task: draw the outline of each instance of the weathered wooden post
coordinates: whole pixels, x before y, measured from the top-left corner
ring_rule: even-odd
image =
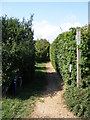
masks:
[[[77,87],[79,87],[81,80],[81,71],[79,66],[81,59],[81,55],[80,51],[78,47],[81,43],[81,29],[77,29],[76,39],[77,41]]]

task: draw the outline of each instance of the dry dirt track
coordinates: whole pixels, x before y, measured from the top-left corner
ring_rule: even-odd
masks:
[[[62,81],[58,75],[55,71],[50,62],[49,62],[46,64],[47,72],[46,76],[48,81],[48,86],[47,84],[46,90],[43,94],[43,97],[38,100],[35,104],[34,112],[29,116],[32,118],[77,118],[72,114],[74,113],[69,112],[65,104],[64,105],[64,100],[62,96],[64,92],[65,88]]]

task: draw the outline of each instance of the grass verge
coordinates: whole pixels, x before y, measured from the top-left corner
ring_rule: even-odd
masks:
[[[11,119],[9,118],[27,118],[31,115],[30,114],[34,109],[34,104],[37,99],[39,99],[39,98],[42,94],[42,92],[45,88],[46,84],[47,86],[46,75],[46,63],[36,63],[35,66],[35,72],[34,79],[32,83],[30,81],[30,84],[23,85],[22,88],[23,89],[18,90],[17,94],[16,96],[12,96],[5,98],[7,97],[3,97],[2,102],[2,106],[3,110],[2,117],[3,119],[7,118]]]

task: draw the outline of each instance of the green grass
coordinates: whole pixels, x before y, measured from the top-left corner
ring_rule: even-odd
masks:
[[[30,114],[34,109],[34,104],[37,99],[39,99],[42,94],[42,91],[45,90],[45,85],[46,87],[47,83],[45,76],[46,72],[46,68],[45,67],[46,63],[36,63],[35,66],[35,73],[33,82],[27,85],[24,85],[21,90],[18,90],[17,95],[12,97],[12,96],[5,98],[7,97],[3,97],[2,101],[3,115],[2,113],[3,118],[27,118],[31,115]]]

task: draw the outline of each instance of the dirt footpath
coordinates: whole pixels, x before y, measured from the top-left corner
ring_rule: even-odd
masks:
[[[34,112],[32,113],[30,117],[33,118],[77,118],[72,114],[74,113],[69,112],[69,111],[66,106],[64,102],[64,100],[62,96],[65,90],[65,86],[64,86],[62,81],[58,74],[55,71],[53,67],[49,61],[46,65],[47,71],[47,72],[46,76],[48,81],[48,86],[47,84],[46,90],[43,94],[43,97],[38,100],[35,104]]]

